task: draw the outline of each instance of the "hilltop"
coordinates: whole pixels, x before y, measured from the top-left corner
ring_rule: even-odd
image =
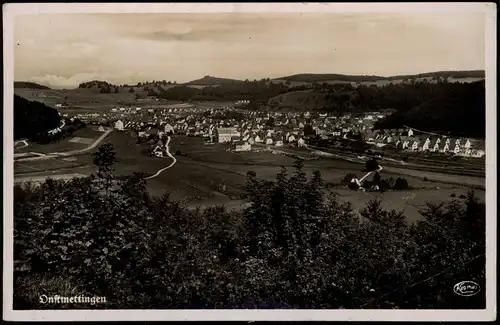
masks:
[[[184,83],[184,85],[188,85],[207,86],[213,86],[222,85],[233,84],[242,83],[245,81],[240,80],[225,78],[216,77],[210,76],[205,76],[205,77],[191,81]]]
[[[43,85],[37,84],[39,83],[20,81],[15,81],[14,84],[14,88],[18,88],[35,89],[50,89],[52,88]]]

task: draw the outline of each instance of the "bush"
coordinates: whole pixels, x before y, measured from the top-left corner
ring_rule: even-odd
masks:
[[[449,196],[452,197],[453,197],[453,198],[457,196],[455,195],[457,194],[453,193]]]
[[[379,167],[378,163],[376,159],[371,159],[367,161],[365,165],[366,169],[366,171],[370,172],[372,171],[376,171]]]
[[[348,173],[343,179],[341,182],[342,185],[347,185],[351,184],[351,180],[354,178],[358,178],[357,177],[356,175],[352,173]]]
[[[407,180],[403,178],[399,177],[398,177],[395,182],[395,183],[393,187],[394,190],[405,190],[410,188]]]

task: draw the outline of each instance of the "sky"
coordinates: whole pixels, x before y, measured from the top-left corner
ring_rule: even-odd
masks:
[[[42,14],[16,16],[14,23],[14,68],[16,81],[31,81],[54,87],[74,87],[83,82],[97,79],[119,84],[133,84],[140,81],[161,80],[184,82],[200,78],[206,75],[239,79],[275,78],[298,73],[331,73],[387,76],[449,70],[485,70],[485,14],[469,12],[450,12],[428,13],[408,13],[211,13],[165,14]]]

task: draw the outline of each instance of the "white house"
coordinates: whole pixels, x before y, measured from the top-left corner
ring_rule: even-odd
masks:
[[[300,148],[301,147],[305,146],[305,142],[303,138],[301,137],[297,140],[297,144]]]
[[[101,124],[98,129],[99,132],[105,132],[105,130],[103,126]]]
[[[439,137],[438,139],[432,140],[429,145],[428,148],[429,151],[434,152],[439,152],[439,142],[440,144]]]
[[[294,135],[292,134],[291,134],[287,137],[287,141],[290,143],[295,142],[296,139]]]
[[[243,141],[237,141],[239,142],[235,142],[234,147],[234,151],[239,152],[246,151],[250,151],[251,149],[251,145],[249,142]]]
[[[271,145],[273,144],[273,140],[272,137],[266,137],[265,141],[266,145]]]
[[[464,145],[462,151],[463,149],[463,153],[467,156],[470,156],[472,154],[471,147],[471,143],[469,139],[467,139],[465,144]]]
[[[231,142],[233,137],[239,137],[240,135],[236,128],[218,128],[217,131],[217,138],[219,143],[226,143]]]
[[[118,130],[122,130],[124,129],[124,125],[122,121],[120,120],[119,120],[115,122],[115,128]]]
[[[411,150],[416,151],[418,150],[418,145],[420,144],[420,140],[415,140],[411,146]]]
[[[461,147],[460,145],[460,141],[461,140],[457,139],[453,141],[451,141],[450,146],[453,150],[454,155],[455,154],[459,154],[460,152]]]
[[[471,156],[475,158],[480,158],[484,156],[485,155],[485,151],[481,149],[472,149]]]
[[[176,133],[175,132],[174,129],[170,124],[166,124],[164,128],[164,132],[167,134],[171,133],[172,134]]]
[[[446,153],[450,150],[449,139],[448,139],[442,147],[440,151],[442,153]]]
[[[408,132],[408,136],[411,136],[409,137],[413,136],[414,133],[411,128],[410,130],[409,128]]]
[[[422,147],[423,152],[424,151],[428,151],[430,149],[431,139],[429,138],[427,138],[424,143]]]
[[[276,147],[283,147],[284,143],[283,144],[283,140],[276,140],[274,144]]]
[[[164,151],[162,146],[161,145],[157,145],[153,150],[153,154],[157,157],[163,157],[163,151]]]

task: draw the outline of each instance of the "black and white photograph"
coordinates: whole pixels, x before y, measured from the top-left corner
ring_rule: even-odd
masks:
[[[3,109],[4,163],[4,254],[3,308],[4,320],[247,320],[433,320],[492,321],[496,314],[496,3],[250,3],[6,4],[3,9],[4,105]]]

